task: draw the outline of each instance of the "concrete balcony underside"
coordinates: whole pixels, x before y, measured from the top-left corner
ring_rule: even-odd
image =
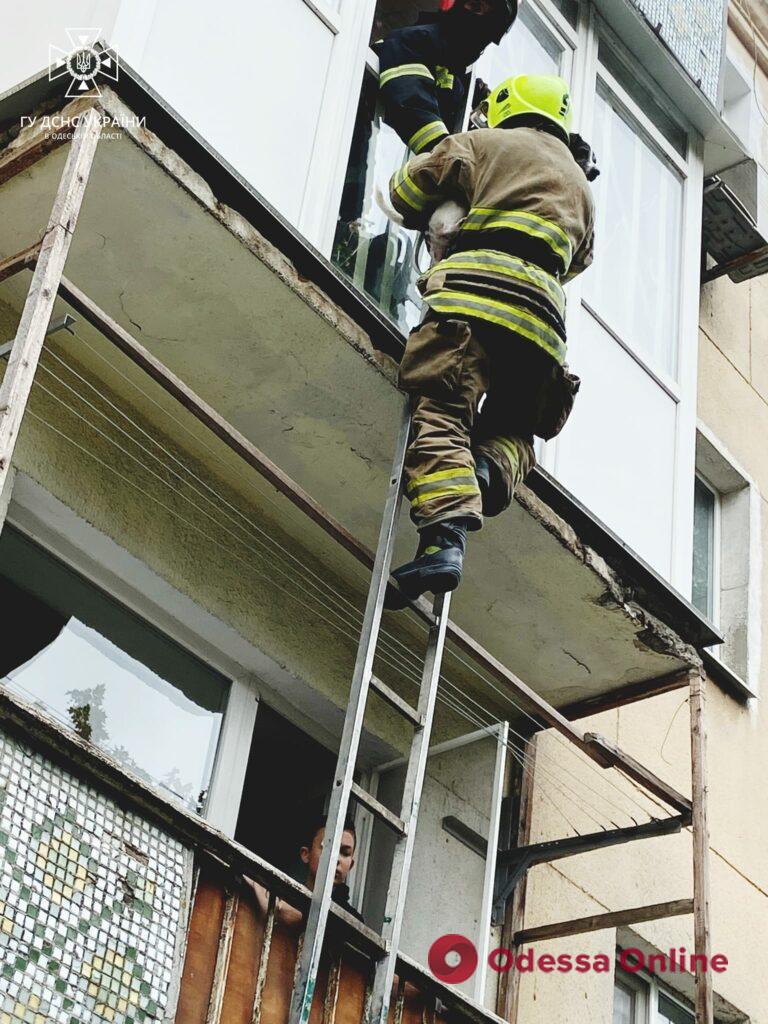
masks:
[[[374,548],[403,398],[394,385],[394,364],[381,350],[396,351],[398,337],[345,283],[151,95],[132,80],[124,86],[134,110],[113,92],[103,98],[112,115],[148,115],[146,128],[129,129],[100,145],[65,273],[73,283],[266,454],[362,542]],[[466,578],[454,601],[453,619],[542,696],[558,707],[631,699],[649,685],[697,662],[696,647],[715,639],[705,623],[584,510],[539,475],[532,489],[523,486],[511,511],[472,538]],[[78,338],[58,334],[48,345],[102,392],[127,401],[144,426],[290,552],[358,608],[363,604],[367,577],[358,564],[206,432],[123,357],[97,331],[78,317]],[[66,154],[67,145],[51,151],[0,185],[0,261],[36,241],[43,232]],[[267,653],[292,672],[306,675],[306,658],[291,664],[291,649],[320,645],[351,661],[354,626],[342,640],[278,589],[270,591],[268,623],[261,638]],[[504,692],[490,692],[465,664],[448,656],[454,680],[496,714],[515,717]],[[23,272],[0,284],[0,301],[20,312],[30,278]],[[413,619],[388,619],[401,642],[414,650],[422,640]],[[15,115],[24,101],[22,91],[0,105],[0,124]],[[413,551],[413,534],[404,521],[396,557],[405,558]],[[261,202],[261,231],[239,211]],[[56,494],[55,479],[22,464],[42,485]],[[136,381],[147,394],[130,391],[116,371]],[[542,492],[556,495],[558,512],[540,498]],[[189,164],[196,151],[208,180]],[[391,684],[399,686],[397,665],[389,665]],[[172,150],[161,137],[187,140]],[[59,298],[56,314],[72,310]],[[270,651],[270,628],[279,637]]]

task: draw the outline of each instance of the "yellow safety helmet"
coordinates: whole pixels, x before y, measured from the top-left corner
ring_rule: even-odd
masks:
[[[546,75],[518,75],[504,81],[492,91],[487,101],[487,120],[490,128],[495,128],[512,118],[528,115],[537,115],[547,119],[561,129],[567,142],[572,120],[572,112],[569,86],[561,77]]]

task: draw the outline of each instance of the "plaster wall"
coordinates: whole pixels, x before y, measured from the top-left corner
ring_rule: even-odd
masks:
[[[758,965],[764,957],[768,911],[768,861],[763,823],[768,819],[768,794],[762,782],[768,772],[768,716],[762,699],[739,703],[710,681],[707,692],[712,948],[728,956],[728,971],[714,975],[716,1018],[768,1023],[768,982]],[[762,555],[768,541],[768,448],[768,277],[737,285],[725,279],[703,286],[700,315],[698,420],[754,484],[749,573],[757,606],[768,582],[768,566]],[[685,830],[678,836],[649,840],[536,868],[530,873],[525,927],[663,901],[692,896],[691,835]],[[608,735],[683,792],[690,792],[690,757],[687,691],[681,690],[595,717],[588,725]],[[576,764],[549,735],[542,737],[533,821],[535,840],[573,833],[564,814],[582,831],[596,829],[586,810],[605,820],[613,809],[604,800],[625,801],[584,766]],[[538,973],[522,978],[520,1020],[528,1024],[566,1020],[612,1021],[613,977],[591,973],[580,976]],[[638,925],[620,936],[613,930],[535,945],[536,952],[570,952],[600,950],[612,956],[617,940],[626,945],[631,936],[664,953],[674,945],[693,949],[693,918],[680,917]],[[766,644],[766,621],[759,611],[742,624],[748,632],[751,686],[765,694],[767,669],[759,654]],[[724,587],[733,582],[747,538],[742,535],[725,540],[721,554]],[[753,101],[754,149],[764,163],[768,152],[768,128]],[[728,52],[737,54],[752,78],[755,58],[731,37]],[[691,978],[665,975],[669,988],[690,999]],[[765,111],[768,82],[758,70],[756,80],[759,101]],[[570,785],[570,800],[552,788],[555,778]]]

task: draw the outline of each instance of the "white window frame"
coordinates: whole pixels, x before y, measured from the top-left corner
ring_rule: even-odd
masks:
[[[674,378],[632,348],[584,299],[584,274],[567,286],[568,303],[567,328],[570,337],[577,338],[581,316],[591,316],[669,396],[676,405],[676,420],[670,563],[669,580],[683,594],[689,590],[692,553],[693,480],[695,468],[696,393],[697,389],[701,202],[703,182],[703,141],[694,128],[662,98],[659,104],[677,122],[688,138],[687,152],[683,158],[598,59],[598,49],[601,38],[627,60],[632,60],[626,48],[598,12],[593,2],[580,4],[574,80],[574,91],[577,120],[575,127],[588,139],[592,138],[597,82],[600,78],[655,146],[683,177],[683,214],[676,374]],[[554,440],[542,446],[539,460],[543,468],[554,475],[558,476],[558,440]],[[635,62],[633,66],[637,79],[648,88],[652,85],[646,73]]]
[[[642,134],[663,159],[669,163],[680,176],[683,193],[683,223],[681,227],[681,265],[685,259],[685,198],[690,189],[689,182],[690,164],[667,139],[595,54],[594,83],[592,94],[596,94],[599,81],[609,91],[631,121],[635,123]],[[675,361],[675,374],[670,374],[660,366],[656,366],[641,352],[635,350],[630,342],[597,310],[583,297],[582,306],[673,399],[676,403],[680,401],[681,389],[679,378],[679,346]],[[598,17],[595,22],[598,46],[601,38],[609,45],[621,53],[624,47],[607,25]],[[684,288],[683,274],[681,273],[677,298],[677,307],[682,319]],[[678,116],[677,120],[690,141],[691,131]],[[650,87],[644,80],[644,76],[640,73],[637,78],[645,87]],[[697,271],[700,262],[697,256]]]
[[[575,63],[575,56],[578,45],[578,32],[549,0],[526,0],[525,6],[520,8],[529,12],[535,20],[539,21],[546,32],[549,32],[560,45],[563,52],[563,65],[561,69],[561,76],[572,85]],[[477,63],[470,68],[467,103],[463,123],[463,130],[467,130],[471,113],[471,99],[473,95],[478,75]],[[486,83],[493,89],[498,83]]]
[[[721,493],[698,468],[694,477],[712,496],[714,500],[713,509],[713,539],[712,562],[711,566],[712,610],[710,620],[717,628],[720,624],[721,608],[721,546],[722,542],[721,523],[722,519],[721,498]],[[709,651],[713,656],[721,660],[721,645]]]
[[[229,836],[234,836],[259,696],[256,677],[225,652],[228,644],[204,637],[200,622],[213,625],[214,619],[161,579],[150,569],[91,526],[24,474],[17,473],[14,480],[6,522],[90,582],[231,682],[219,735],[207,796],[199,815]],[[161,799],[169,799],[157,790]]]
[[[485,866],[482,900],[478,915],[478,925],[475,944],[478,951],[478,967],[473,978],[473,998],[480,1005],[484,1004],[492,927],[493,901],[503,798],[507,779],[507,755],[509,728],[508,722],[498,722],[491,726],[456,737],[431,746],[428,753],[429,758],[482,741],[495,738],[497,743],[490,801],[488,840],[488,853]],[[358,845],[359,853],[352,885],[353,901],[358,907],[362,905],[368,877],[371,845],[373,836],[373,820],[370,813],[360,808],[360,824],[358,832]],[[377,765],[364,778],[364,787],[376,797],[382,774],[406,764],[406,757],[399,757]]]
[[[696,477],[716,495],[716,526],[714,567],[716,572],[713,608],[713,623],[727,634],[731,624],[722,606],[722,594],[725,589],[723,547],[728,545],[733,533],[747,534],[747,550],[743,555],[747,578],[744,588],[743,616],[746,630],[744,664],[737,666],[726,657],[726,644],[708,648],[708,654],[721,663],[726,671],[738,681],[747,696],[759,697],[762,644],[762,497],[756,483],[713,433],[701,422],[697,422]],[[742,508],[734,507],[735,500],[743,503]],[[733,569],[732,556],[728,564]]]
[[[620,985],[634,992],[638,997],[638,1012],[635,1024],[661,1024],[661,1018],[659,1012],[659,998],[660,994],[674,1003],[691,1016],[691,1024],[695,1022],[695,1013],[689,1004],[667,986],[660,983],[656,977],[644,971],[630,973],[622,970],[617,964],[614,976],[614,988]]]
[[[338,0],[338,8],[333,5],[329,0],[303,0],[303,2],[334,34],[338,34],[341,30],[342,24],[342,10],[345,0]]]

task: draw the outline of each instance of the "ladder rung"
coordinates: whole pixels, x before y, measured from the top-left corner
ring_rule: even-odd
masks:
[[[356,783],[351,784],[351,792],[355,799],[370,811],[373,815],[377,817],[401,836],[405,836],[407,831],[406,823],[393,813],[374,797]]]
[[[415,727],[422,728],[424,724],[424,716],[410,705],[391,688],[376,676],[372,676],[370,683],[372,689],[393,708],[405,718],[409,720]]]

